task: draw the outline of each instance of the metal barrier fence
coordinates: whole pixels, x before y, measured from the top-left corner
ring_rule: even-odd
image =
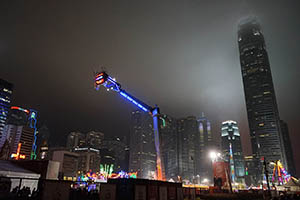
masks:
[[[181,184],[157,181],[138,179],[128,179],[120,180],[112,179],[108,181],[108,183],[79,182],[58,180],[49,180],[33,178],[7,177],[0,177],[0,200],[4,199],[7,200],[21,199],[34,200],[88,200],[116,200],[120,199],[125,200],[147,200],[151,199],[160,200],[186,200],[207,199],[220,199],[224,198],[231,199],[249,199],[253,200],[258,199],[262,199],[262,193],[258,194],[240,193],[231,194],[226,191],[214,191],[214,189],[202,190],[199,188],[190,188],[182,187]]]

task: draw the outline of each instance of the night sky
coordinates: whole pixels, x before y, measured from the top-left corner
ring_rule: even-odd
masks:
[[[239,0],[231,1],[205,1],[201,0],[189,1],[143,1],[139,0],[99,1],[6,1],[0,2],[0,78],[5,79],[15,85],[12,104],[26,108],[33,108],[38,111],[40,122],[46,123],[51,132],[52,145],[61,145],[65,143],[66,135],[71,131],[82,131],[97,130],[102,131],[107,135],[129,135],[130,113],[135,107],[113,92],[106,92],[103,88],[97,91],[93,88],[93,71],[105,66],[108,73],[115,77],[127,91],[150,105],[158,104],[162,112],[178,118],[190,115],[200,116],[203,111],[211,121],[214,137],[218,140],[220,133],[220,122],[231,119],[238,122],[242,138],[245,156],[250,153],[249,131],[241,76],[237,38],[237,26],[240,19],[252,15],[258,16],[262,26],[268,51],[279,110],[281,118],[288,123],[297,166],[298,176],[300,173],[299,136],[300,108],[300,91],[299,87],[300,61],[299,51],[300,41],[300,1],[293,0],[279,1],[263,1],[259,0],[243,1]]]

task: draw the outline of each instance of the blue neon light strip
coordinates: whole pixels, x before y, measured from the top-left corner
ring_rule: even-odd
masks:
[[[149,112],[150,110],[146,108],[131,97],[127,94],[125,92],[121,91],[120,94],[128,100],[137,106],[141,109],[146,112]]]
[[[36,153],[37,146],[36,141],[37,143],[37,126],[36,128],[37,121],[36,116],[37,118],[37,112],[34,110],[30,110],[31,112],[29,119],[30,123],[29,126],[34,129],[34,139],[32,147],[31,158],[31,160],[35,160],[37,156]]]

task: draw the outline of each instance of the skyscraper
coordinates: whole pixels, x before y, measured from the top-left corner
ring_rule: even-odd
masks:
[[[198,150],[200,148],[196,148],[198,131],[197,121],[196,117],[192,116],[188,116],[190,117],[183,118],[178,120],[177,124],[178,138],[178,143],[179,157],[178,155],[179,162],[178,160],[179,174],[183,180],[181,181],[192,183],[196,181],[196,176],[198,175],[196,171],[196,164],[201,161],[199,161],[200,157]]]
[[[127,144],[126,137],[112,137],[108,138],[105,138],[101,146],[101,152],[102,154],[102,150],[106,149],[107,150],[113,152],[115,159],[114,166],[114,170],[118,172],[119,171],[123,170],[124,171],[128,171],[128,166],[129,162],[128,158],[129,158],[128,152],[129,154],[129,149]]]
[[[289,131],[287,123],[282,120],[280,120],[281,126],[281,131],[283,139],[284,146],[286,154],[287,165],[288,167],[287,169],[290,174],[294,176],[296,176],[296,170],[293,157],[294,154],[293,153],[292,145],[291,144],[289,135]]]
[[[211,150],[212,146],[212,138],[211,125],[209,120],[205,117],[203,112],[201,117],[197,119],[198,123],[198,133],[199,135],[197,139],[199,140],[199,144],[195,145],[199,148],[199,154],[200,158],[198,163],[196,164],[197,168],[196,170],[198,175],[200,175],[201,179],[201,180],[206,179],[212,179],[211,164],[211,160],[208,155],[208,152]]]
[[[132,112],[131,117],[130,140],[130,146],[129,169],[130,172],[138,172],[138,178],[155,179],[156,163],[156,153],[154,144],[153,125],[152,119],[150,115],[146,113],[139,111]]]
[[[84,174],[91,170],[94,172],[98,172],[99,171],[100,161],[100,151],[98,150],[97,149],[84,147],[85,148],[75,148],[74,151],[76,153],[79,155],[78,158],[78,170],[79,172]]]
[[[255,18],[249,18],[240,23],[238,33],[238,42],[239,48],[241,69],[243,81],[246,104],[252,149],[253,153],[256,158],[264,157],[267,162],[279,160],[286,166],[286,158],[282,138],[280,126],[279,115],[276,100],[271,71],[267,52],[264,37],[259,24]]]
[[[86,146],[92,148],[99,149],[97,150],[101,149],[101,145],[103,141],[104,137],[104,133],[97,131],[91,131],[86,134]]]
[[[2,136],[3,130],[6,123],[7,118],[9,110],[10,110],[11,98],[13,88],[13,84],[10,83],[4,80],[0,79],[0,139]]]
[[[25,155],[25,159],[31,159],[31,155],[33,148],[35,133],[35,129],[30,127],[31,119],[31,115],[30,110],[24,109],[16,106],[12,106],[9,111],[7,118],[7,123],[4,128],[2,136],[0,140],[0,148],[7,141],[10,150],[9,154],[15,153],[16,154],[19,148],[19,154],[21,154]],[[18,146],[21,145],[20,147]]]
[[[84,147],[86,143],[85,139],[85,135],[79,132],[71,132],[68,136],[67,138],[67,142],[66,147],[70,149],[72,149],[78,147]]]
[[[245,183],[244,159],[242,149],[241,140],[239,130],[237,124],[237,122],[229,120],[228,121],[222,122],[221,135],[221,145],[222,150],[225,160],[229,163],[230,167],[230,171],[231,179],[233,182],[240,183]]]
[[[47,159],[48,157],[48,152],[50,132],[48,128],[44,123],[39,129],[37,137],[37,143],[38,155],[38,159]]]
[[[171,180],[169,179],[177,180],[178,172],[178,147],[177,126],[177,120],[168,115],[162,114],[159,119],[159,126],[159,130],[161,141],[160,139],[161,145],[161,156],[163,161],[163,165],[165,170],[166,180]]]

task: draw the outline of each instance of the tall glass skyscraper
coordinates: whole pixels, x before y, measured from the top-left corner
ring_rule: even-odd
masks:
[[[178,174],[178,147],[177,126],[177,120],[168,115],[162,114],[161,114],[159,119],[159,130],[161,141],[160,139],[161,147],[161,155],[165,172],[166,180],[177,180]]]
[[[0,139],[2,136],[4,127],[6,123],[9,111],[10,110],[11,98],[13,88],[13,84],[10,83],[4,80],[0,79]]]
[[[286,154],[286,159],[288,168],[288,172],[293,176],[296,176],[296,170],[293,157],[293,151],[290,140],[289,133],[288,124],[282,120],[280,120],[281,125],[281,130],[284,146]]]
[[[199,141],[197,141],[197,136],[199,135],[198,128],[197,118],[194,116],[189,116],[185,118],[178,119],[177,123],[178,139],[178,148],[179,154],[178,158],[179,170],[179,174],[181,177],[183,182],[188,183],[195,183],[197,180],[197,174],[198,176],[196,169],[197,165],[200,161],[199,148]]]
[[[212,182],[212,175],[211,170],[212,166],[211,164],[211,160],[208,155],[208,152],[211,150],[212,146],[212,139],[211,124],[209,120],[205,117],[203,112],[201,117],[197,119],[198,123],[198,128],[199,130],[197,140],[199,140],[199,143],[195,146],[198,147],[199,153],[199,157],[198,162],[196,165],[197,176],[199,173],[201,180],[206,179],[211,179]]]
[[[154,142],[153,127],[153,122],[151,116],[147,113],[138,110],[131,113],[130,141],[130,147],[129,168],[129,172],[138,172],[138,178],[153,179],[155,178],[156,164],[156,154]]]
[[[244,159],[242,149],[241,140],[239,130],[237,124],[237,122],[230,120],[229,120],[222,123],[221,134],[221,141],[222,151],[226,161],[228,162],[230,166],[230,170],[231,180],[236,183],[240,183],[244,184],[245,182],[245,176]]]
[[[264,37],[262,33],[260,25],[255,18],[249,18],[239,23],[238,36],[238,41],[240,57],[240,61],[243,81],[250,133],[253,155],[259,159],[263,157],[268,161],[266,162],[280,160],[286,167],[286,158],[282,138],[280,126],[280,120],[276,100],[271,71],[267,52]]]

